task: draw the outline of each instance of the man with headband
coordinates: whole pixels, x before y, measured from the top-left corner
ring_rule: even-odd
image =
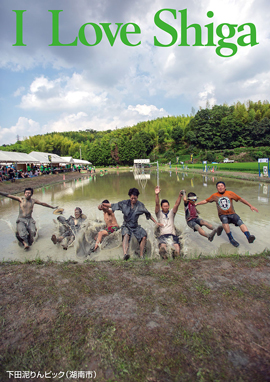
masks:
[[[204,237],[208,238],[209,241],[212,242],[216,233],[219,237],[221,235],[223,228],[222,226],[217,227],[219,228],[214,229],[213,225],[207,221],[201,218],[199,218],[199,212],[196,208],[197,195],[190,191],[186,197],[186,192],[187,191],[183,190],[184,201],[185,215],[187,223],[187,224],[190,228],[194,230],[194,232],[198,231],[200,235],[204,236]],[[202,228],[203,225],[212,231],[210,234],[206,233]]]
[[[77,207],[76,207],[74,212],[75,216],[75,217],[71,216],[67,219],[66,220],[63,216],[59,216],[57,219],[62,225],[61,229],[62,228],[64,228],[64,232],[57,238],[56,235],[52,235],[51,239],[54,244],[61,243],[62,246],[64,250],[68,250],[66,249],[72,244],[75,239],[76,234],[78,233],[80,229],[82,224],[86,219],[86,217],[82,212],[81,208]]]
[[[235,212],[233,205],[233,200],[237,202],[240,201],[250,207],[251,211],[255,211],[258,212],[258,209],[254,207],[248,202],[233,192],[231,191],[227,191],[225,183],[222,180],[216,183],[217,192],[213,194],[208,198],[196,204],[196,206],[208,203],[216,202],[219,217],[222,223],[224,229],[228,237],[230,242],[233,246],[238,247],[239,243],[234,239],[230,230],[229,224],[234,224],[235,226],[239,226],[241,230],[245,235],[249,243],[253,243],[255,239],[255,236],[250,234],[246,226],[241,219]]]

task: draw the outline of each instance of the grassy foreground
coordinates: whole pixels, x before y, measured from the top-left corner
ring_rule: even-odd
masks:
[[[154,381],[158,382],[173,381],[269,381],[270,359],[270,251],[257,256],[233,256],[224,258],[164,261],[150,260],[136,261],[87,262],[83,264],[67,263],[60,264],[40,261],[29,263],[0,263],[1,298],[0,323],[0,381],[34,380],[39,381],[46,378],[22,379],[8,378],[6,371],[26,371],[57,376],[55,380],[67,380],[80,381],[93,379],[85,372],[96,371],[96,381]],[[74,378],[67,379],[66,371],[73,371]]]

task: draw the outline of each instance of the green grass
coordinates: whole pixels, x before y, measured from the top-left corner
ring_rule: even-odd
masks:
[[[244,162],[242,163],[223,163],[213,164],[209,163],[208,166],[213,167],[211,166],[216,166],[218,171],[222,171],[222,170],[226,171],[245,172],[251,173],[258,174],[258,163],[256,162]],[[201,163],[199,164],[188,164],[188,168],[191,169],[203,169],[203,164]],[[263,171],[263,167],[261,163],[261,172]]]

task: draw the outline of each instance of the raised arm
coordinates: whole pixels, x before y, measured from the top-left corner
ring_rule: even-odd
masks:
[[[159,212],[160,208],[159,203],[159,199],[160,187],[158,186],[156,186],[155,191],[155,213],[157,214]]]
[[[20,202],[22,201],[21,198],[13,195],[7,194],[9,193],[1,192],[0,190],[0,195],[4,196],[17,201]]]
[[[113,213],[111,210],[107,209],[106,205],[108,204],[107,202],[105,206],[105,203],[103,204],[98,205],[98,209],[102,211],[104,211],[104,207],[106,210],[105,210],[108,215],[112,215]]]
[[[35,204],[38,204],[43,206],[46,207],[53,209],[59,208],[57,207],[59,206],[54,207],[46,203],[41,202],[35,199],[34,202],[35,200]]]
[[[101,203],[98,207],[99,210],[103,210],[103,206],[106,208],[111,208],[111,203]]]
[[[187,202],[186,190],[182,190],[181,193],[182,193],[184,202]]]
[[[180,190],[179,195],[177,199],[173,208],[173,213],[176,214],[178,210],[179,205],[180,205],[183,193],[183,191],[181,191]]]
[[[258,209],[253,206],[248,202],[244,199],[242,198],[241,197],[240,201],[250,207],[251,210],[254,211],[258,212]]]

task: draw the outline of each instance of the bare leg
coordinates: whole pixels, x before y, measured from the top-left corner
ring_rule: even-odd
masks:
[[[240,227],[240,228],[243,233],[248,231],[248,229],[245,224],[242,224]]]
[[[163,244],[160,244],[159,253],[161,257],[161,258],[166,259],[168,259],[167,252],[167,248],[165,243],[161,243]]]
[[[74,242],[75,238],[75,236],[69,236],[67,239],[67,244],[65,245],[63,245],[63,249],[66,250],[67,250],[68,247]]]
[[[211,230],[213,230],[214,229],[211,223],[208,222],[204,220],[200,222],[202,223],[201,224],[205,226]]]
[[[103,236],[108,236],[108,232],[106,230],[102,230],[104,231],[101,231],[98,233],[95,245],[94,250],[95,251],[100,243],[101,243]]]
[[[144,237],[143,238],[140,243],[140,258],[143,258],[143,254],[146,242],[146,236]]]
[[[54,244],[59,243],[63,240],[63,238],[61,235],[58,239],[56,236],[57,235],[52,235],[51,240],[52,240]]]
[[[22,241],[23,245],[24,245],[24,249],[29,249],[30,248],[29,244],[24,241]]]
[[[174,256],[176,257],[180,255],[180,245],[178,244],[174,244]]]
[[[227,224],[222,224],[223,228],[226,233],[226,234],[230,233],[230,228],[229,224],[225,223]]]
[[[127,257],[127,253],[129,244],[129,235],[127,234],[125,234],[123,238],[122,244],[124,256],[124,259],[128,259],[130,257],[126,258]]]
[[[208,234],[206,233],[205,232],[200,226],[197,231],[199,232],[199,234],[203,236],[208,238]]]

